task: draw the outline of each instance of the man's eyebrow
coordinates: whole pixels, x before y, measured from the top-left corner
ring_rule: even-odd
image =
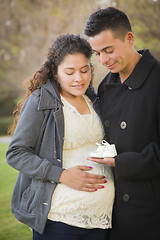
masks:
[[[98,51],[99,50],[95,50],[93,49],[94,52],[104,51],[112,47],[113,46],[108,46],[106,47],[105,47],[102,49]]]

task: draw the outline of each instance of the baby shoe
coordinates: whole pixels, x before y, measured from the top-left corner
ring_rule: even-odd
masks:
[[[103,153],[105,149],[105,145],[100,144],[96,142],[97,147],[98,146],[96,150],[95,151],[95,152],[90,153],[89,157],[90,156],[91,157],[98,158],[102,158]]]
[[[115,157],[113,156],[117,155],[117,153],[116,149],[115,144],[110,144],[106,141],[104,140],[103,139],[102,144],[97,143],[95,144],[99,146],[98,147],[95,152],[90,153],[89,157],[90,156],[91,157],[98,158],[111,157]]]
[[[110,144],[104,140],[103,139],[102,144],[106,145],[105,146],[105,148],[102,155],[102,158],[109,157],[113,157],[117,155],[117,153],[116,149],[115,144]]]

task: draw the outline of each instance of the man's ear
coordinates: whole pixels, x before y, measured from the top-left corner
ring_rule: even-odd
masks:
[[[134,37],[132,32],[127,32],[126,37],[125,35],[126,42],[127,40],[129,44],[132,48],[134,41]]]

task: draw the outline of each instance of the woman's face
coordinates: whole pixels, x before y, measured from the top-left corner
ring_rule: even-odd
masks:
[[[68,54],[61,63],[58,67],[57,74],[58,83],[60,84],[60,91],[63,96],[70,97],[78,97],[83,95],[86,91],[89,85],[91,77],[91,72],[89,60],[84,55],[80,53],[75,53],[77,54]]]

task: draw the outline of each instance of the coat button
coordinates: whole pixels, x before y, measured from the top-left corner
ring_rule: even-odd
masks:
[[[129,196],[128,194],[124,194],[123,196],[123,200],[124,202],[128,202],[130,197]]]
[[[133,88],[129,87],[128,88],[129,90],[133,90]]]
[[[120,124],[121,129],[125,129],[127,127],[127,123],[124,121],[123,120]]]
[[[109,120],[105,120],[104,123],[104,124],[107,128],[111,125],[110,124]]]
[[[50,183],[55,183],[55,182],[51,180]]]

